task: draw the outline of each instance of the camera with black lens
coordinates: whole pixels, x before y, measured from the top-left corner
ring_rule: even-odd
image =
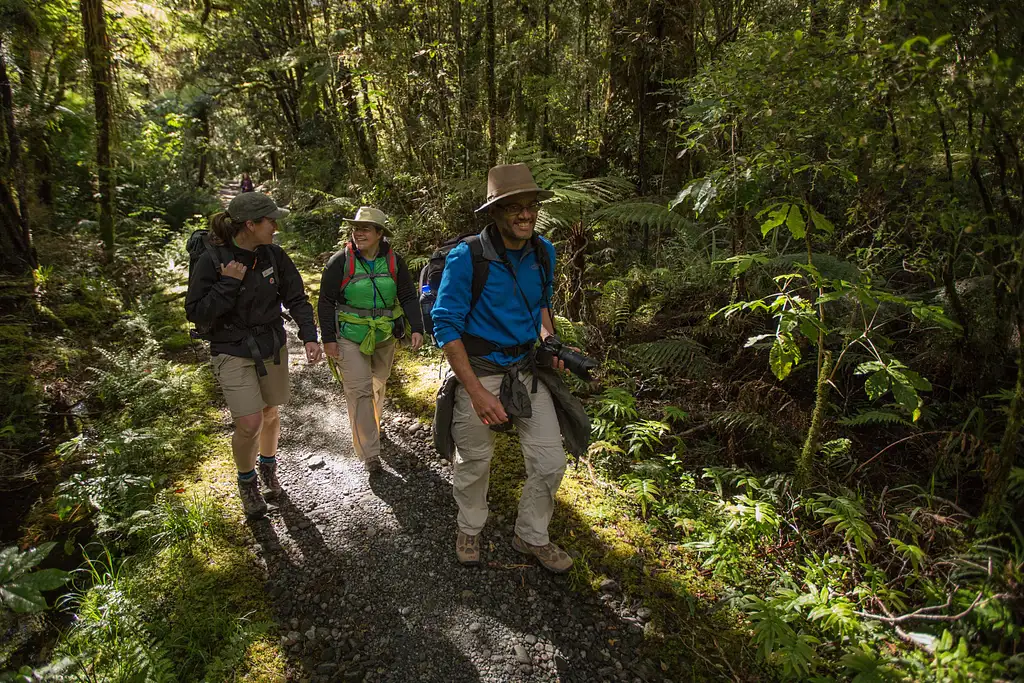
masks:
[[[544,339],[537,349],[537,362],[545,366],[550,366],[554,357],[564,362],[565,368],[583,380],[589,382],[593,380],[589,373],[598,367],[598,362],[574,350],[565,344],[556,336],[550,335]]]

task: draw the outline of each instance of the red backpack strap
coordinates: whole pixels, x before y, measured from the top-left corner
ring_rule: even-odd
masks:
[[[398,281],[397,274],[397,262],[394,250],[389,248],[388,255],[388,269],[390,275],[397,285]]]
[[[346,262],[345,264],[346,272],[340,285],[339,290],[344,290],[347,285],[353,277],[355,273],[355,260],[351,242],[347,242],[344,249]]]

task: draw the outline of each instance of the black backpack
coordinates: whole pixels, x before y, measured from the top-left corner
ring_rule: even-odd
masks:
[[[473,270],[472,274],[470,308],[470,312],[480,298],[489,274],[490,261],[483,256],[483,248],[478,233],[468,233],[448,240],[441,245],[431,256],[426,265],[421,269],[419,277],[420,294],[419,298],[425,333],[433,335],[432,309],[440,286],[448,254],[459,244],[463,242],[467,243],[472,257]],[[531,239],[543,272],[545,287],[550,282],[551,272],[547,251],[541,243],[538,237],[534,235]]]
[[[234,257],[229,251],[211,242],[209,230],[199,228],[192,233],[186,243],[186,250],[189,256],[188,280],[190,286],[195,268],[195,265],[204,253],[209,253],[214,266],[218,269],[221,264],[230,262]],[[208,341],[212,339],[214,330],[211,326],[196,324],[190,332],[191,337]],[[274,269],[274,281],[278,288],[278,298],[280,298],[280,272],[273,249],[268,249],[269,258]]]

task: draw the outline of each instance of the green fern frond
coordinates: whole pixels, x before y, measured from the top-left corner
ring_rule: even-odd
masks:
[[[591,218],[596,221],[634,224],[659,229],[664,228],[679,232],[689,230],[694,224],[686,217],[679,213],[669,210],[665,204],[634,200],[614,203],[595,211]]]
[[[836,421],[841,425],[846,426],[885,425],[900,425],[908,427],[914,426],[901,416],[897,414],[886,411],[874,410],[870,410],[860,413],[855,416],[843,418]]]
[[[564,163],[545,152],[539,145],[532,144],[519,146],[512,150],[510,155],[512,163],[524,163],[529,166],[535,180],[540,187],[547,189],[564,186],[576,180],[575,176],[568,171]]]
[[[715,366],[714,362],[706,356],[705,349],[701,344],[685,337],[674,338],[638,344],[627,347],[627,351],[635,356],[638,361],[658,370],[668,371],[677,376],[683,376],[697,379],[706,378],[712,374]]]
[[[743,411],[720,411],[710,415],[708,421],[712,426],[730,433],[741,433],[751,436],[761,433],[766,434],[776,431],[773,423],[760,414]]]

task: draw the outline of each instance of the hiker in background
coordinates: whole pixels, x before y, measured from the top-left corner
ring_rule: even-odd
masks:
[[[255,188],[252,180],[249,173],[243,173],[242,179],[240,185],[240,192],[244,193],[253,192]]]
[[[235,424],[231,447],[238,472],[239,491],[246,516],[257,519],[267,512],[266,500],[258,485],[261,478],[267,498],[272,499],[283,491],[277,475],[277,450],[280,427],[278,408],[289,401],[288,353],[282,315],[282,302],[297,324],[309,364],[322,359],[313,312],[300,275],[289,256],[272,241],[278,223],[288,212],[263,193],[250,192],[233,197],[226,211],[212,216],[210,246],[195,264],[190,280],[185,305],[188,320],[209,329],[211,363]]]
[[[404,259],[394,251],[388,240],[387,216],[380,210],[370,207],[360,207],[354,218],[344,220],[352,226],[351,236],[345,247],[334,254],[326,265],[322,275],[318,313],[326,355],[338,361],[349,415],[355,453],[370,473],[380,470],[380,422],[386,384],[390,374],[396,348],[396,340],[411,332],[411,347],[415,352],[423,343],[423,327],[414,284]]]
[[[555,251],[550,241],[534,233],[541,201],[553,194],[538,187],[525,163],[490,168],[487,200],[479,209],[494,221],[477,236],[468,237],[448,252],[432,314],[435,341],[443,348],[453,373],[439,391],[435,419],[435,443],[444,458],[454,449],[453,493],[458,506],[456,556],[463,565],[481,565],[481,533],[488,516],[487,492],[496,431],[506,431],[514,424],[518,430],[526,471],[512,546],[520,553],[533,556],[549,571],[563,573],[572,567],[573,559],[550,540],[548,529],[567,460],[561,438],[577,457],[586,451],[590,428],[585,410],[554,371],[566,369],[563,361],[552,355],[546,368],[537,357],[536,342],[555,336],[551,307]]]

